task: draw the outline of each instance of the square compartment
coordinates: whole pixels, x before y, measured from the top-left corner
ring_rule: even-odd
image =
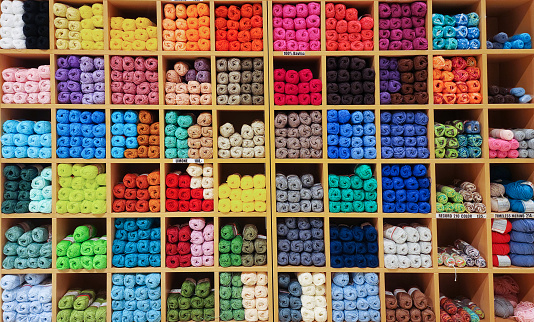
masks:
[[[322,81],[321,92],[317,93],[323,97],[326,90],[325,80],[323,80],[322,70],[325,68],[321,65],[321,61],[320,57],[314,56],[284,56],[282,57],[275,57],[273,63],[273,72],[277,69],[293,70],[298,71],[305,69],[310,69],[313,75],[312,80],[317,79]],[[323,105],[327,103],[322,98],[321,101],[314,104],[311,102],[305,105],[303,104],[294,104],[290,105],[285,102],[278,102],[273,100],[275,107],[282,106],[304,106]],[[274,86],[274,83],[279,83],[273,77],[271,86]],[[310,94],[316,94],[315,92]]]
[[[476,163],[469,163],[465,164],[437,164],[435,169],[436,173],[435,179],[435,183],[448,186],[454,186],[454,181],[457,180],[470,182],[476,185],[476,191],[481,195],[483,199],[482,203],[486,204],[486,210],[490,210],[489,204],[487,199],[489,191],[485,185],[489,178],[486,175],[486,168],[484,164]],[[451,173],[455,174],[451,178]],[[437,189],[436,187],[437,192],[441,192]]]
[[[4,175],[4,168],[11,163],[4,163],[0,165],[0,167],[2,172],[1,177],[2,185],[1,189],[2,193],[2,199],[1,197],[2,202],[7,200],[5,198],[6,189],[5,185],[8,181]],[[14,212],[10,213],[2,213],[7,218],[10,216],[22,216],[26,215],[30,217],[36,216],[41,217],[42,215],[49,216],[51,215],[48,213],[43,213],[37,212],[33,213],[29,211],[26,213],[18,213]],[[48,163],[35,163],[30,161],[30,162],[22,164],[23,163],[19,163],[15,164],[21,166],[41,166],[44,168],[52,165]],[[51,212],[55,212],[54,193],[52,189],[52,208]],[[54,172],[52,172],[52,182],[51,184],[53,189],[55,182]],[[30,189],[26,190],[29,192],[31,190],[31,181],[28,181],[28,185]],[[17,188],[17,190],[12,190],[15,192],[21,192],[21,188]],[[19,179],[13,181],[19,182],[23,180]],[[21,159],[24,160],[35,160],[33,159]],[[17,196],[17,202],[18,200],[18,194]]]
[[[265,123],[265,112],[261,111],[249,111],[245,113],[233,111],[217,111],[217,121],[218,125],[214,134],[216,133],[218,139],[217,146],[218,159],[227,162],[238,159],[245,159],[249,160],[254,159],[264,159],[268,157],[268,138],[267,134],[268,130]],[[222,136],[221,132],[224,126],[228,123],[232,125],[235,133],[241,134],[243,125],[251,126],[254,121],[261,121],[264,126],[264,135],[254,135],[254,137],[259,136],[258,140],[252,139],[252,143],[248,141],[247,147],[251,147],[253,154],[246,154],[249,156],[253,156],[245,158],[241,153],[241,157],[237,158],[232,157],[232,145],[230,150],[219,148],[222,146],[226,147],[229,142],[225,139],[222,143]],[[243,147],[243,143],[240,145],[236,145],[236,147]],[[263,149],[259,148],[255,148],[262,145]],[[233,153],[240,155],[237,151]]]
[[[213,145],[216,144],[213,139],[214,134],[213,127],[214,115],[212,110],[174,110],[168,109],[164,111],[165,117],[164,138],[165,158],[170,159],[174,159],[175,157],[180,157],[209,160],[213,159]],[[193,153],[190,152],[189,142],[186,148],[182,148],[178,143],[175,130],[181,127],[177,124],[170,124],[166,122],[168,121],[167,114],[171,112],[174,112],[178,114],[178,118],[181,115],[193,115],[193,126],[198,124],[197,120],[200,114],[208,113],[211,117],[211,123],[207,126],[201,126],[202,137],[200,142],[202,150],[202,143],[205,139],[204,145],[209,145],[209,138],[211,138],[212,149],[206,149],[201,154],[200,151]],[[187,149],[188,155],[182,155],[171,149]],[[211,158],[208,150],[211,150]],[[189,134],[187,139],[189,140]]]
[[[450,245],[454,245],[456,239],[460,239],[468,243],[480,251],[480,254],[488,263],[490,259],[490,250],[488,249],[487,230],[486,220],[482,219],[441,219],[437,221],[437,243],[438,247],[447,247]],[[453,268],[461,271],[464,268]],[[450,267],[444,266],[445,270]],[[474,269],[479,269],[475,265]]]
[[[17,107],[13,108],[6,108],[4,104],[0,112],[0,117],[2,125],[9,120],[16,120],[20,121],[25,120],[36,121],[46,121],[51,122],[51,111],[43,104],[43,108],[39,108],[37,109],[33,108],[29,114],[27,109]],[[50,133],[51,147],[51,152],[50,159],[55,153],[55,142],[52,142],[51,133],[54,129],[52,129],[52,123],[51,125]],[[26,158],[29,160],[35,160],[40,162],[47,159],[35,158]],[[5,134],[2,126],[0,133]],[[2,158],[7,159],[3,155]],[[9,159],[15,159],[15,155],[14,157]],[[21,160],[20,157],[16,159]],[[18,105],[21,107],[23,105]]]
[[[487,34],[487,38],[490,39],[499,32],[505,32],[510,36],[521,33],[528,33],[532,35],[534,31],[534,20],[533,15],[534,5],[531,1],[525,0],[516,0],[503,2],[498,0],[488,0],[486,3],[486,11],[487,15],[486,20]]]
[[[307,162],[310,158],[303,158],[308,155],[306,150],[310,151],[311,159],[320,159],[324,158],[323,154],[324,146],[326,143],[324,138],[323,140],[323,133],[325,129],[326,119],[326,113],[319,110],[275,110],[272,114],[273,125],[271,127],[271,131],[270,135],[274,138],[274,151],[277,162],[294,162],[298,160],[302,162]],[[284,115],[287,117],[294,113],[298,114],[303,113],[311,114],[310,113],[319,114],[320,121],[316,123],[312,122],[309,126],[311,130],[311,136],[302,139],[300,133],[292,133],[291,137],[298,136],[300,147],[291,152],[297,153],[298,151],[297,159],[289,157],[289,149],[287,146],[287,141],[290,137],[289,132],[297,131],[302,124],[300,124],[296,127],[291,127],[288,121],[285,125],[277,121],[281,121],[279,115]],[[300,158],[300,150],[305,149],[303,154]],[[301,129],[307,131],[308,127],[305,127]],[[305,144],[303,149],[302,143]],[[311,145],[312,141],[315,145]]]
[[[150,228],[142,230],[136,227],[137,236],[142,232],[143,235],[143,240],[148,240],[149,254],[148,252],[149,257],[155,256],[159,258],[160,263],[162,263],[162,256],[165,248],[161,246],[161,235],[160,218],[154,218]],[[119,254],[114,253],[115,240],[117,239],[117,235],[116,220],[124,220],[128,218],[114,218],[112,221],[110,234],[108,234],[114,238],[110,238],[108,243],[111,243],[111,252],[108,256],[111,260],[111,264],[114,269],[118,267],[122,269],[139,268],[149,270],[161,267],[161,264],[156,266],[157,262],[152,262],[151,258],[149,258],[150,261],[147,266],[139,266],[138,261],[137,265],[131,267],[123,266],[114,266],[114,255],[121,255],[126,256],[129,254],[124,251]],[[126,240],[123,239],[126,244],[130,243],[130,241],[134,242],[138,248],[138,243],[141,239],[135,241],[131,240],[128,235]],[[160,238],[156,239],[152,239],[153,234],[153,230],[157,232],[159,230]],[[159,247],[159,253],[151,253],[153,247]],[[139,250],[135,250],[134,253],[140,255]],[[130,219],[144,219],[141,217],[136,218],[129,218]],[[153,240],[158,245],[152,245]],[[127,236],[128,232],[122,229],[125,233]],[[127,245],[123,245],[123,249]],[[144,238],[146,235],[149,238]],[[143,218],[148,220],[149,218]]]
[[[534,85],[531,76],[534,71],[534,56],[532,55],[519,54],[515,55],[503,54],[492,54],[490,49],[487,59],[487,63],[488,69],[487,73],[488,83],[489,86],[495,85],[508,88],[521,87],[525,89],[527,94],[530,94],[534,92]],[[507,21],[513,21],[508,17]]]
[[[162,183],[165,195],[161,198],[165,200],[165,211],[171,215],[184,215],[186,214],[194,216],[195,213],[202,214],[210,213],[214,212],[214,200],[217,189],[217,182],[214,176],[205,178],[212,178],[211,184],[212,188],[203,188],[202,187],[194,189],[193,188],[180,186],[176,187],[169,187],[166,180],[167,176],[172,173],[187,175],[189,178],[193,178],[186,172],[190,164],[178,163],[165,163],[165,177],[162,177]],[[180,201],[189,201],[194,199],[201,200],[202,204],[198,204],[189,202],[187,206]],[[193,197],[192,193],[199,193],[199,190],[202,190],[202,198]],[[204,186],[210,186],[210,179],[205,179]],[[167,192],[168,189],[178,189],[178,191]],[[205,197],[211,196],[212,199],[205,199]],[[204,191],[210,189],[212,192],[206,192]],[[208,163],[204,163],[202,166],[208,165]],[[177,196],[173,195],[177,192]],[[194,205],[194,209],[190,208]],[[178,207],[175,211],[174,207]],[[176,199],[176,202],[171,201]],[[209,164],[213,167],[213,164]],[[199,176],[203,178],[205,176]]]
[[[220,217],[218,220],[219,226],[216,236],[216,240],[215,244],[218,245],[223,238],[221,237],[220,232],[225,225],[233,225],[237,231],[237,235],[243,235],[243,229],[248,224],[254,224],[258,230],[258,237],[255,239],[265,239],[268,247],[271,239],[270,232],[270,224],[266,218],[256,217]],[[245,266],[242,264],[238,266],[221,266],[221,255],[223,255],[220,250],[215,253],[219,256],[216,260],[218,266],[228,270],[233,270],[233,268],[247,267],[249,268],[261,270],[270,266],[271,264],[271,255],[269,251],[263,254],[266,259],[266,263],[263,265],[256,265],[255,263],[251,266]],[[257,254],[255,249],[253,255]],[[245,255],[241,252],[241,256]]]
[[[492,301],[490,281],[488,274],[480,273],[443,273],[439,275],[439,293],[451,299],[453,299],[459,296],[466,297],[478,305],[486,314],[490,314],[490,301]],[[435,305],[438,305],[437,300]]]
[[[297,170],[294,165],[289,163],[282,163],[276,165],[274,176],[281,174],[285,176],[295,175],[299,177],[299,181],[301,181],[302,176],[306,174],[312,174],[314,185],[320,184],[323,189],[323,197],[319,199],[311,199],[321,201],[324,209],[318,212],[313,211],[313,203],[311,206],[311,211],[307,212],[302,212],[299,206],[299,211],[292,213],[289,201],[287,202],[276,202],[277,196],[273,193],[273,202],[276,207],[276,211],[278,215],[302,214],[313,215],[314,216],[324,211],[325,203],[327,192],[323,178],[324,174],[323,166],[319,164],[308,163],[299,165]],[[286,203],[287,208],[282,205]]]
[[[13,68],[22,67],[27,69],[32,68],[37,68],[42,65],[51,65],[51,56],[42,54],[32,55],[26,55],[21,57],[19,54],[5,54],[2,59],[0,63],[0,67],[3,71],[8,68]],[[3,76],[0,79],[0,86],[3,86],[4,82],[5,82]],[[40,108],[49,108],[44,104],[40,104],[37,106],[43,106]],[[1,88],[1,94],[4,95],[4,90]],[[53,78],[52,74],[49,78]],[[55,98],[51,97],[51,101]],[[54,96],[51,92],[51,96]],[[48,80],[53,81],[52,79]]]
[[[279,256],[283,251],[279,245],[283,240],[288,241],[286,236],[280,236],[278,233],[284,229],[278,229],[280,225],[285,225],[285,221],[295,218],[277,218],[277,233],[273,235],[274,240],[273,244],[276,245],[276,248],[272,247],[275,252],[274,259],[278,268],[289,269],[297,267],[306,267],[315,268],[327,266],[325,261],[325,265],[319,266],[321,264],[317,262],[315,264],[313,261],[313,254],[324,255],[325,260],[326,262],[326,252],[329,252],[326,248],[328,231],[323,218],[319,217],[304,217],[310,220],[319,220],[323,224],[322,228],[313,228],[309,229],[317,229],[322,230],[323,234],[323,238],[314,238],[314,234],[305,242],[309,241],[312,242],[319,241],[323,242],[323,246],[322,250],[318,250],[319,245],[314,242],[312,246],[312,251],[307,251],[305,252],[311,254],[312,258],[312,263],[306,266],[301,264],[303,263],[299,260],[301,265],[291,265],[287,257],[288,261],[287,265],[281,265]],[[304,252],[304,247],[299,251],[297,251],[298,255]],[[288,254],[294,252],[290,250],[285,252]],[[295,242],[300,241],[300,239],[294,240]],[[292,247],[299,247],[298,244]],[[288,242],[293,244],[293,240]],[[297,228],[298,231],[304,231]]]

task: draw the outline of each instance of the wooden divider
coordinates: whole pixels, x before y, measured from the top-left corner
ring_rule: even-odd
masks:
[[[487,50],[485,40],[501,30],[510,34],[524,32],[534,35],[534,4],[529,0],[463,0],[452,2],[448,0],[427,1],[426,27],[429,50],[397,51],[378,51],[378,0],[346,1],[336,0],[317,0],[321,5],[321,51],[305,52],[303,56],[291,56],[273,49],[272,24],[272,3],[286,4],[312,1],[204,0],[210,6],[211,22],[211,49],[204,52],[175,52],[162,50],[162,18],[164,4],[193,4],[193,1],[147,0],[50,0],[50,50],[0,50],[0,70],[10,67],[36,67],[41,64],[49,64],[54,75],[57,57],[68,55],[102,56],[106,63],[106,96],[104,105],[58,104],[55,81],[51,82],[52,104],[0,104],[0,124],[10,119],[50,120],[52,124],[52,140],[57,140],[55,115],[58,109],[104,110],[106,115],[106,160],[58,159],[53,143],[51,159],[0,159],[2,169],[7,164],[50,164],[57,179],[57,165],[61,163],[101,163],[106,165],[108,201],[106,213],[102,215],[58,214],[54,209],[59,186],[56,179],[53,183],[53,210],[51,214],[0,214],[1,232],[24,219],[52,223],[53,265],[51,269],[0,270],[0,274],[51,273],[53,282],[53,317],[57,314],[57,302],[68,288],[85,286],[106,289],[108,297],[108,321],[111,317],[110,293],[112,273],[157,272],[162,273],[162,318],[165,319],[167,291],[178,287],[185,277],[212,277],[216,298],[218,298],[219,272],[240,272],[263,271],[269,273],[270,321],[278,320],[277,282],[278,272],[326,272],[327,281],[328,321],[332,321],[331,306],[331,274],[335,272],[378,272],[380,279],[380,298],[384,299],[384,291],[416,285],[431,298],[435,313],[439,318],[439,294],[471,296],[485,311],[487,321],[503,321],[493,315],[493,274],[512,273],[521,286],[520,299],[530,300],[534,291],[533,268],[495,268],[491,260],[491,211],[489,186],[491,164],[500,164],[510,168],[515,179],[534,179],[534,165],[530,159],[490,159],[487,143],[483,145],[481,159],[435,159],[433,123],[456,119],[474,119],[480,121],[484,140],[489,137],[489,127],[534,127],[533,105],[488,105],[487,90],[489,85],[520,86],[534,94],[534,50]],[[164,175],[183,166],[164,156],[164,140],[160,140],[160,159],[111,159],[111,114],[113,110],[154,110],[163,125],[166,111],[207,111],[213,113],[214,159],[203,161],[214,164],[214,180],[216,185],[224,182],[227,176],[234,173],[248,174],[265,173],[267,180],[267,211],[263,213],[222,213],[217,210],[218,194],[215,188],[215,208],[213,212],[192,213],[173,213],[165,211],[165,198],[161,197],[161,213],[112,213],[112,189],[128,171],[159,169],[162,175],[161,195],[165,196]],[[429,159],[381,159],[380,133],[376,134],[377,159],[361,160],[327,159],[326,113],[329,109],[370,110],[375,113],[375,126],[380,129],[380,111],[419,110],[428,114]],[[215,247],[215,267],[165,268],[165,228],[172,224],[183,223],[195,216],[202,216],[214,222],[216,242],[222,225],[233,221],[256,223],[269,240],[268,263],[262,267],[221,267],[218,262],[219,248]],[[111,264],[114,217],[159,217],[161,227],[162,268],[114,268]],[[399,214],[382,212],[382,165],[397,164],[426,164],[432,182],[431,193],[432,210],[430,214]],[[277,264],[276,223],[282,218],[295,216],[316,217],[324,219],[326,267],[282,267]],[[433,105],[432,60],[433,55],[476,57],[482,72],[483,105]],[[380,105],[378,62],[380,57],[412,57],[416,55],[428,56],[428,91],[430,102],[425,105]],[[158,59],[160,105],[111,105],[110,60],[113,55],[154,57]],[[331,56],[358,56],[371,61],[375,71],[375,105],[361,106],[327,106],[326,77],[326,58]],[[264,62],[265,105],[216,106],[216,77],[215,60],[220,57],[262,57]],[[104,50],[83,51],[59,50],[55,46],[52,5],[56,2],[76,6],[94,3],[104,3]],[[243,3],[263,3],[264,52],[220,52],[215,50],[215,6]],[[278,111],[302,111],[321,111],[323,134],[323,157],[319,159],[275,159],[274,128],[271,122]],[[382,244],[384,223],[397,224],[415,222],[428,226],[432,232],[432,267],[427,269],[385,269]],[[330,267],[330,225],[341,223],[356,224],[370,221],[379,230],[379,267],[375,269],[342,268],[338,269]],[[328,209],[328,173],[342,173],[359,164],[370,164],[378,183],[378,212],[353,214],[330,213]],[[374,50],[362,52],[326,52],[325,25],[325,5],[330,2],[342,3],[374,18]],[[214,102],[210,105],[165,106],[165,71],[179,60],[193,61],[197,57],[210,58]],[[108,235],[108,264],[105,270],[60,271],[56,269],[55,245],[78,225],[93,222],[99,229],[99,235]],[[323,185],[325,211],[321,213],[277,213],[274,183],[275,174],[280,171],[287,174],[312,172]],[[481,50],[432,50],[432,13],[454,14],[476,11],[480,15]],[[435,205],[436,183],[450,184],[455,177],[473,181],[483,196],[488,213],[485,219],[437,219]],[[257,118],[266,122],[265,159],[220,159],[217,155],[218,127],[228,121],[239,125]],[[274,105],[273,70],[278,67],[293,68],[310,68],[316,77],[323,81],[322,104],[318,106],[278,106]],[[158,51],[109,51],[109,20],[117,15],[150,17],[158,26]],[[488,262],[488,267],[453,269],[436,265],[437,247],[450,243],[457,238],[462,238],[479,248]],[[385,306],[382,300],[382,320],[385,321]],[[0,235],[0,249],[7,241]],[[164,137],[164,125],[160,127],[160,137]],[[220,304],[216,301],[215,310],[217,315]],[[4,180],[0,175],[0,187]]]

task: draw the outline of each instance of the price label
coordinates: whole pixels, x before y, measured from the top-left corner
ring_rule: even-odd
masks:
[[[303,51],[284,51],[283,54],[283,56],[305,56],[305,52]]]
[[[173,163],[187,164],[191,163],[204,164],[204,159],[198,159],[184,158],[180,158],[178,159],[173,159]]]
[[[534,214],[530,213],[496,213],[492,216],[495,218],[504,218],[508,219],[513,218],[534,218]]]
[[[475,219],[486,218],[486,214],[481,214],[461,213],[437,213],[435,218],[442,219]]]

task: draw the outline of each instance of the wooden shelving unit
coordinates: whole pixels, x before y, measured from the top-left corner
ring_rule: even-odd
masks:
[[[494,268],[491,259],[491,219],[494,215],[490,210],[490,164],[500,164],[510,167],[516,179],[534,179],[534,163],[529,159],[490,159],[487,143],[483,145],[481,159],[435,159],[433,123],[460,118],[479,120],[483,139],[489,137],[489,127],[534,127],[533,105],[488,105],[487,90],[489,85],[525,87],[527,93],[534,94],[534,50],[487,50],[485,40],[501,30],[510,34],[527,32],[534,36],[534,4],[528,0],[460,0],[456,1],[438,0],[427,1],[426,29],[430,50],[398,51],[378,51],[378,14],[379,0],[317,0],[321,5],[321,51],[305,52],[304,56],[291,56],[273,50],[272,23],[272,3],[286,4],[312,1],[204,0],[210,7],[211,23],[211,50],[202,52],[175,52],[162,50],[162,34],[163,6],[168,3],[195,4],[191,1],[149,0],[50,0],[50,50],[0,50],[0,70],[10,67],[36,67],[42,64],[50,64],[52,77],[56,71],[56,57],[68,55],[103,56],[106,64],[106,97],[104,105],[58,104],[56,90],[57,82],[51,81],[52,103],[48,105],[16,104],[0,104],[0,124],[9,119],[51,120],[52,124],[52,140],[56,141],[56,110],[62,109],[104,110],[106,115],[106,159],[57,159],[53,143],[51,159],[0,159],[0,166],[16,163],[52,165],[53,177],[57,179],[57,165],[61,163],[101,163],[106,165],[108,197],[107,211],[104,215],[56,214],[54,197],[51,214],[0,214],[1,232],[24,219],[52,223],[53,253],[56,244],[79,224],[92,223],[99,227],[99,235],[108,235],[108,268],[101,270],[60,271],[56,269],[56,258],[54,254],[51,270],[0,270],[0,274],[51,273],[53,282],[53,318],[58,313],[56,304],[68,288],[89,286],[108,291],[108,321],[111,317],[110,293],[112,273],[157,272],[162,273],[162,320],[166,315],[166,300],[169,289],[178,288],[185,276],[211,277],[218,298],[219,272],[240,272],[263,271],[269,274],[270,322],[278,319],[277,282],[278,272],[326,272],[327,279],[328,321],[332,321],[331,308],[331,274],[335,272],[378,272],[380,279],[380,295],[382,299],[386,289],[416,285],[431,298],[435,313],[439,317],[439,294],[471,296],[486,313],[486,321],[503,321],[493,315],[493,274],[512,273],[521,286],[520,299],[531,300],[534,288],[533,268]],[[164,140],[160,140],[160,159],[111,159],[111,114],[113,110],[155,110],[160,123],[160,138],[164,137],[165,111],[205,111],[213,113],[214,158],[204,162],[213,163],[215,185],[224,182],[227,176],[234,173],[248,174],[265,173],[267,180],[267,211],[263,213],[221,213],[217,210],[218,196],[215,188],[215,208],[213,212],[192,213],[173,213],[165,211],[165,185],[161,185],[161,213],[113,213],[111,205],[112,187],[121,180],[124,173],[140,168],[144,171],[160,169],[162,184],[165,174],[183,167],[164,156]],[[189,217],[201,217],[214,221],[215,241],[219,241],[219,231],[224,224],[234,221],[255,223],[267,236],[269,243],[267,266],[258,267],[236,267],[224,268],[219,265],[217,243],[215,249],[215,267],[165,268],[165,254],[161,256],[162,268],[113,268],[111,262],[111,248],[114,232],[114,217],[159,217],[162,231],[161,250],[165,249],[165,229],[169,224],[186,223]],[[380,126],[380,111],[417,110],[428,113],[429,159],[382,159],[380,151],[380,133],[376,134],[377,159],[347,160],[327,158],[326,112],[331,109],[368,110],[374,111],[377,133]],[[332,56],[357,56],[369,59],[376,71],[375,84],[379,82],[378,63],[379,57],[397,57],[427,55],[429,62],[428,92],[430,100],[427,105],[379,105],[379,86],[375,86],[375,105],[351,106],[326,105],[326,58]],[[418,164],[425,164],[432,182],[431,193],[432,211],[428,214],[399,214],[382,212],[381,168],[385,164]],[[281,267],[277,265],[276,223],[281,218],[294,216],[317,217],[324,219],[326,267]],[[432,57],[436,55],[477,57],[481,72],[483,103],[478,105],[433,105]],[[220,57],[262,57],[264,62],[265,105],[216,106],[216,77],[215,60]],[[113,55],[154,57],[158,59],[159,87],[159,105],[111,105],[110,62]],[[55,46],[52,5],[56,2],[77,6],[99,2],[104,4],[104,50],[85,51],[57,50]],[[303,111],[321,111],[323,119],[323,157],[319,159],[276,159],[272,121],[278,111]],[[263,3],[264,48],[263,52],[220,52],[215,50],[215,6],[243,3]],[[339,168],[348,169],[359,164],[370,164],[378,183],[378,213],[343,214],[328,212],[328,173]],[[432,229],[432,268],[387,270],[384,266],[382,244],[384,223],[398,224],[405,222],[418,222]],[[357,224],[370,221],[379,230],[379,267],[375,269],[330,268],[329,226],[340,223]],[[325,25],[325,5],[330,2],[342,3],[374,18],[374,50],[361,52],[326,52]],[[192,61],[198,57],[210,58],[213,95],[212,105],[167,106],[164,99],[165,72],[178,60]],[[276,213],[274,179],[277,172],[288,174],[313,173],[325,190],[323,213]],[[432,51],[431,13],[453,14],[476,11],[480,15],[481,50]],[[486,219],[437,219],[435,201],[436,183],[451,183],[453,175],[476,183],[488,210]],[[278,106],[274,105],[273,70],[278,67],[311,69],[316,77],[324,81],[320,106]],[[265,141],[266,155],[261,159],[220,159],[217,155],[218,127],[228,121],[237,126],[255,119],[263,119],[266,127]],[[122,15],[132,18],[145,15],[158,25],[158,51],[109,51],[109,23],[111,16]],[[453,269],[436,266],[437,247],[457,238],[464,238],[480,249],[489,266],[482,269],[471,268]],[[53,183],[53,195],[57,197],[58,184],[56,179]],[[382,321],[385,321],[385,305],[382,300]],[[0,249],[5,243],[5,238],[0,236]],[[219,304],[216,300],[215,311],[219,313]],[[3,188],[3,175],[0,182]]]

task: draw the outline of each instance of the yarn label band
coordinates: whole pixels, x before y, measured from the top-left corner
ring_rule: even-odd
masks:
[[[283,51],[283,56],[305,56],[305,52],[303,51]]]
[[[437,213],[436,216],[437,219],[475,219],[486,218],[486,214],[479,214],[459,213]]]
[[[492,216],[495,218],[534,218],[534,214],[530,213],[496,213]]]
[[[199,159],[183,158],[179,158],[177,159],[173,159],[173,163],[190,164],[188,163],[204,164],[204,159]]]
[[[505,233],[508,221],[503,219],[500,220],[496,219],[498,220],[494,220],[492,226],[492,231],[499,232],[497,233],[503,234]]]

